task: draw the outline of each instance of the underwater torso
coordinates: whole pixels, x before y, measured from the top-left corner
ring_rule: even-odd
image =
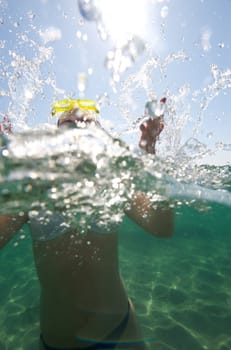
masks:
[[[81,233],[106,234],[114,233],[118,232],[118,223],[102,223],[102,221],[89,220],[89,224],[87,225],[87,229],[83,229],[76,224],[72,224],[68,223],[65,217],[60,213],[51,213],[53,212],[46,213],[41,211],[36,217],[30,218],[28,224],[30,229],[31,235],[33,240],[38,241],[45,241],[54,239],[59,237],[71,231],[75,230]]]
[[[54,239],[58,237],[63,235],[71,230],[71,228],[69,224],[67,224],[65,219],[62,215],[58,213],[46,214],[46,216],[44,212],[40,212],[39,215],[38,214],[36,218],[30,218],[29,222],[28,223],[30,229],[31,235],[33,240],[38,241],[44,241]]]

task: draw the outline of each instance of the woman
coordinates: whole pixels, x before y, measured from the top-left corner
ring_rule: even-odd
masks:
[[[98,231],[104,229],[94,224],[84,236],[74,227],[68,228],[62,215],[53,212],[47,225],[41,220],[28,220],[27,214],[20,216],[0,215],[0,229],[1,235],[0,246],[4,246],[26,221],[29,225],[32,238],[35,263],[41,287],[40,320],[41,333],[40,342],[40,349],[55,350],[88,349],[134,349],[144,350],[146,346],[143,341],[132,304],[127,295],[119,273],[118,250],[118,237],[117,228],[113,227],[108,235]],[[171,236],[173,229],[173,214],[171,209],[153,209],[148,199],[141,193],[137,193],[129,205],[129,209],[125,210],[127,215],[151,234],[162,237]],[[80,105],[74,107],[62,113],[58,121],[58,128],[78,127],[80,123],[82,127],[100,127],[93,114]],[[160,117],[154,120],[150,119],[141,128],[140,147],[150,153],[155,153],[155,142],[163,128],[162,118]]]

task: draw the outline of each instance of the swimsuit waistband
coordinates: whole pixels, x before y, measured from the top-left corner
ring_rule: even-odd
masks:
[[[82,342],[87,344],[91,343],[90,345],[84,348],[55,348],[48,345],[46,343],[44,339],[42,334],[40,335],[40,339],[43,345],[45,350],[94,350],[109,349],[107,350],[114,349],[118,344],[118,342],[124,331],[128,323],[130,312],[130,303],[128,300],[128,309],[126,314],[118,326],[107,336],[101,342],[93,343],[92,345],[92,342],[88,341],[81,340]]]

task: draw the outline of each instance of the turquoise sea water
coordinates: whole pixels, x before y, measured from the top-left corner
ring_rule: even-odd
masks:
[[[145,339],[149,341],[153,350],[231,350],[231,220],[230,167],[192,166],[183,158],[178,160],[178,167],[166,159],[150,158],[146,155],[132,153],[124,144],[110,137],[103,131],[80,130],[61,133],[53,130],[47,131],[32,131],[10,137],[10,143],[5,139],[1,139],[2,144],[0,190],[1,213],[22,210],[32,210],[34,216],[41,203],[46,210],[68,211],[67,219],[77,212],[76,220],[82,219],[81,224],[87,223],[88,218],[97,218],[97,213],[103,209],[102,220],[121,221],[119,235],[119,250],[120,268],[128,293],[134,304]],[[34,266],[30,233],[26,225],[0,253],[1,274],[0,313],[0,349],[15,350],[36,350],[39,336],[39,284]],[[175,219],[174,235],[169,239],[159,239],[148,234],[123,215],[121,209],[124,205],[124,197],[129,197],[133,190],[143,190],[155,204],[159,197],[168,201],[174,207]]]
[[[141,322],[144,328],[144,334],[154,338],[153,349],[174,349],[178,350],[189,349],[195,350],[199,349],[224,350],[231,349],[231,272],[231,261],[230,254],[231,240],[230,236],[231,220],[230,208],[220,205],[210,203],[210,209],[206,212],[199,212],[191,208],[182,207],[175,213],[175,229],[173,238],[166,240],[159,240],[148,236],[143,232],[136,230],[130,221],[124,226],[127,233],[125,247],[121,248],[123,253],[122,260],[125,266],[123,270],[130,294],[133,297],[141,318]]]

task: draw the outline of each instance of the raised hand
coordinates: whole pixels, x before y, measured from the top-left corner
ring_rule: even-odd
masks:
[[[148,153],[156,154],[155,153],[155,145],[158,138],[164,127],[164,123],[163,116],[162,114],[161,116],[148,118],[145,122],[141,124],[140,128],[141,132],[141,136],[139,142],[139,147],[143,149]],[[159,102],[165,103],[166,102],[166,98],[162,98]]]

